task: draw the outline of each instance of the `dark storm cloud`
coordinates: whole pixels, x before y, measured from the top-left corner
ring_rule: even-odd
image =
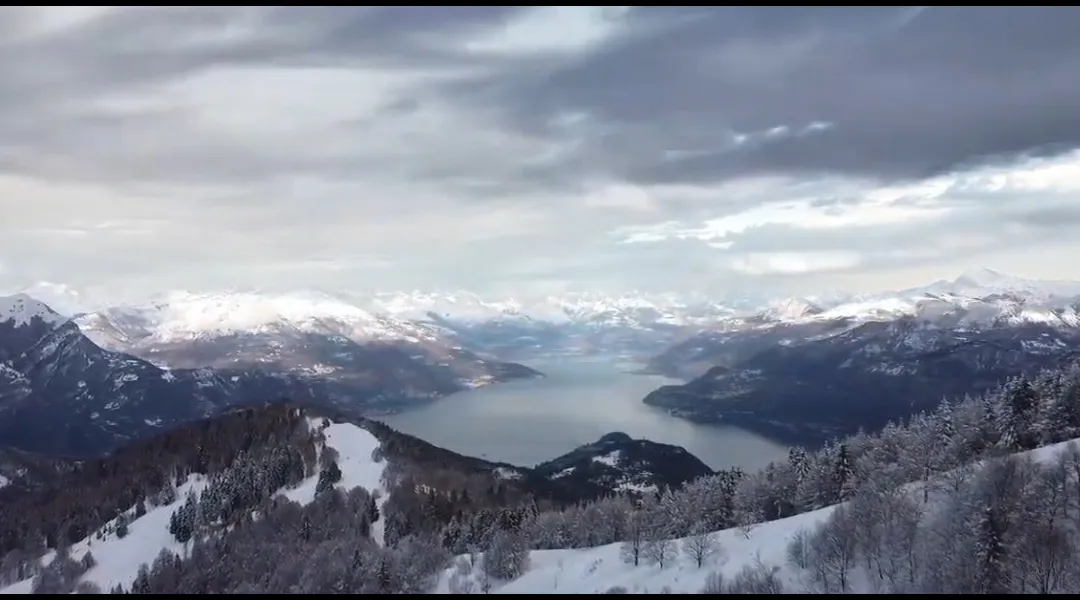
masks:
[[[153,84],[211,66],[317,64],[482,66],[483,76],[456,80],[442,89],[442,97],[503,115],[505,124],[535,135],[569,135],[552,124],[562,114],[581,113],[590,119],[575,152],[547,165],[522,168],[522,185],[572,187],[584,174],[600,174],[643,182],[708,181],[755,173],[808,174],[826,172],[885,178],[914,178],[1023,153],[1052,153],[1080,146],[1080,7],[783,8],[771,7],[676,8],[639,6],[624,16],[627,34],[584,55],[569,58],[477,56],[445,40],[496,25],[525,9],[514,7],[220,7],[196,11],[167,8],[117,11],[57,35],[1,42],[0,80],[13,82],[0,88],[1,131],[24,146],[42,132],[26,114],[46,111],[60,99],[124,86]],[[403,98],[387,111],[422,105],[421,98]],[[228,36],[230,25],[249,28],[247,35]],[[324,168],[346,171],[352,166],[326,164]],[[17,31],[18,18],[7,25]]]
[[[301,153],[252,152],[195,143],[176,135],[166,157],[151,151],[125,153],[132,139],[143,135],[161,140],[173,132],[191,131],[188,114],[182,109],[125,107],[122,111],[103,111],[92,103],[104,94],[140,93],[220,68],[364,68],[384,71],[478,69],[486,73],[513,73],[529,58],[511,60],[497,56],[477,56],[462,47],[460,40],[491,30],[527,9],[518,7],[210,7],[198,8],[113,9],[57,33],[21,36],[34,25],[27,9],[5,9],[0,21],[0,63],[0,170],[73,179],[118,181],[136,179],[174,182],[197,180],[244,182],[284,172],[314,173],[335,178],[354,176],[368,161],[345,156],[305,158]],[[514,176],[483,182],[475,173],[447,172],[436,165],[413,167],[414,176],[449,186],[461,185],[479,197],[494,197],[525,189],[571,185],[555,165],[521,165]],[[446,104],[433,86],[421,86],[360,118],[341,122],[342,131],[356,130],[358,136],[384,116],[407,118],[423,110],[431,100]],[[100,147],[114,147],[112,154],[101,154]]]
[[[800,174],[826,172],[884,178],[917,178],[976,163],[1043,151],[1060,151],[1080,144],[1080,7],[824,8],[729,7],[691,10],[694,20],[656,35],[613,45],[585,58],[541,73],[521,72],[455,90],[462,97],[502,108],[518,127],[541,132],[559,112],[583,111],[606,125],[606,134],[592,141],[585,156],[589,168],[614,170],[640,181],[709,180],[762,172]],[[649,8],[633,14],[641,21],[687,9]],[[686,151],[683,158],[663,160],[669,151]],[[790,131],[767,136],[764,132],[783,125]],[[797,135],[813,123],[832,125]],[[738,134],[749,136],[742,144],[732,144]]]

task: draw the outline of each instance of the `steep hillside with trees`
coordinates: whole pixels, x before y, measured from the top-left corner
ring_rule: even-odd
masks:
[[[170,542],[145,555],[160,554],[111,591],[206,593],[410,593],[439,590],[461,593],[496,589],[536,591],[553,563],[531,564],[537,549],[601,556],[589,572],[604,573],[602,549],[612,543],[622,576],[654,578],[667,569],[698,569],[701,586],[711,593],[842,592],[996,593],[1080,591],[1080,573],[1073,568],[1080,542],[1080,450],[1073,446],[1051,455],[1013,455],[1080,436],[1080,371],[1072,368],[1012,379],[995,391],[945,404],[874,434],[861,434],[834,441],[817,451],[792,450],[787,459],[750,475],[734,470],[705,475],[682,487],[646,494],[590,495],[596,490],[575,491],[529,471],[461,457],[375,424],[363,424],[378,439],[368,459],[386,465],[379,480],[362,487],[345,482],[357,455],[340,455],[327,441],[336,424],[283,405],[245,411],[168,436],[97,463],[78,463],[29,491],[10,486],[3,491],[4,582],[40,592],[94,591],[94,583],[80,577],[96,568],[90,546],[145,533],[138,512],[163,516]],[[777,533],[783,552],[763,553],[731,573],[724,545],[757,553],[756,531]],[[558,564],[579,564],[572,553]]]

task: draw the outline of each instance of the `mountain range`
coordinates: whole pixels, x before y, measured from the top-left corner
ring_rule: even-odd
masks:
[[[540,375],[524,365],[488,360],[420,334],[396,340],[353,339],[347,336],[342,324],[328,320],[307,328],[293,327],[286,321],[269,328],[222,331],[185,338],[154,337],[133,314],[115,311],[66,319],[27,295],[0,298],[0,442],[22,449],[64,455],[82,456],[102,454],[158,430],[215,413],[231,406],[288,398],[354,414],[373,414],[399,410],[468,388],[514,378]]]
[[[355,294],[306,291],[286,293],[230,292],[214,293],[168,292],[143,303],[109,305],[66,287],[42,283],[25,292],[73,317],[95,342],[112,349],[130,351],[235,334],[277,334],[283,331],[343,336],[358,342],[443,339],[473,351],[494,353],[505,359],[523,360],[545,354],[616,354],[646,359],[697,332],[735,330],[761,325],[849,319],[857,321],[888,320],[908,316],[934,320],[940,310],[945,319],[963,309],[969,321],[1044,320],[1064,311],[1063,319],[1075,319],[1075,299],[1080,297],[1080,282],[1039,281],[1009,276],[989,269],[980,269],[921,287],[870,294],[852,294],[833,291],[804,297],[777,297],[749,294],[709,297],[700,294],[582,293],[512,298],[483,296],[466,291]]]
[[[1075,284],[1056,282],[1045,283],[1009,278],[989,270],[914,290],[855,299],[830,307],[792,301],[773,305],[764,312],[690,335],[650,360],[643,371],[690,379],[686,384],[665,386],[646,396],[645,402],[698,422],[735,424],[795,444],[815,444],[862,429],[873,430],[936,407],[941,401],[991,389],[1008,378],[1074,363],[1080,354],[1080,297]]]
[[[366,416],[402,410],[465,389],[541,373],[510,360],[531,360],[546,354],[603,354],[635,359],[644,372],[679,378],[687,383],[658,389],[644,401],[695,421],[733,423],[793,442],[810,444],[859,427],[874,427],[936,405],[943,396],[976,393],[1006,377],[1069,361],[1080,344],[1080,283],[1033,281],[983,269],[922,287],[877,294],[826,294],[812,297],[708,299],[694,296],[570,294],[528,300],[486,299],[472,293],[388,293],[364,295],[299,292],[286,294],[173,292],[142,304],[76,309],[67,319],[24,293],[0,301],[0,440],[21,448],[82,455],[101,453],[152,431],[239,404],[286,398]],[[71,308],[75,297],[68,293],[54,301]]]

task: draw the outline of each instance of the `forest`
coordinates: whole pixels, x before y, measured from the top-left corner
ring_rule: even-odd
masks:
[[[616,494],[590,499],[558,497],[466,468],[446,454],[433,457],[412,441],[387,442],[377,451],[390,462],[383,479],[388,496],[380,511],[370,490],[334,486],[340,476],[336,455],[321,443],[321,429],[282,407],[275,424],[213,446],[175,446],[177,459],[165,459],[173,442],[146,445],[147,467],[126,470],[104,491],[97,511],[55,492],[24,496],[27,513],[3,527],[6,556],[0,569],[0,585],[33,576],[36,593],[424,593],[448,570],[451,592],[483,593],[528,571],[531,550],[621,544],[622,560],[636,567],[663,568],[679,559],[707,569],[722,549],[714,532],[734,528],[748,533],[761,523],[835,505],[830,516],[818,526],[791,535],[786,567],[800,573],[797,590],[775,576],[781,565],[757,563],[727,580],[716,572],[701,593],[1070,593],[1080,591],[1080,446],[1073,444],[1046,462],[1014,454],[1080,437],[1080,370],[1072,368],[1011,379],[992,392],[953,401],[875,433],[861,433],[829,443],[819,451],[791,450],[787,459],[755,473],[727,470],[657,494]],[[91,555],[77,561],[65,554],[65,546],[82,532],[115,533],[151,505],[175,506],[169,529],[184,552],[166,551],[141,568],[132,585],[101,591],[78,577],[94,564]],[[282,497],[277,491],[318,475],[316,500],[305,506]],[[205,472],[210,481],[200,494],[178,498],[168,492],[188,472]],[[42,568],[38,559],[46,547],[57,549],[57,559]],[[259,419],[234,415],[230,429]],[[383,539],[372,538],[379,522]]]

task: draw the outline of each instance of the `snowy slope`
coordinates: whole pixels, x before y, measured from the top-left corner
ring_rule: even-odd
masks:
[[[747,532],[739,529],[724,530],[715,534],[720,550],[699,568],[690,557],[680,556],[675,563],[661,567],[643,564],[637,567],[624,563],[620,558],[620,543],[587,549],[531,551],[528,571],[518,579],[502,585],[496,583],[492,593],[525,594],[589,594],[602,593],[616,586],[624,587],[631,593],[659,593],[667,589],[674,593],[698,593],[705,585],[707,577],[712,573],[721,573],[728,582],[742,569],[759,561],[766,566],[779,568],[777,574],[788,592],[800,592],[803,588],[801,574],[787,563],[787,547],[794,534],[804,529],[811,529],[828,518],[837,506],[833,506],[783,519],[756,525]],[[1022,453],[1041,463],[1051,462],[1073,440]],[[449,593],[449,580],[454,571],[453,567],[445,571],[434,593]],[[911,484],[910,492],[921,494],[921,484]],[[481,589],[477,580],[473,590]]]
[[[25,294],[16,294],[12,296],[0,296],[0,323],[12,323],[17,327],[30,324],[34,318],[40,318],[47,324],[54,325],[67,320],[55,312],[42,302],[36,300]]]
[[[179,500],[170,505],[158,507],[148,511],[144,516],[130,523],[128,535],[121,539],[114,532],[115,520],[108,523],[100,530],[103,539],[97,539],[97,532],[71,546],[71,557],[79,561],[89,550],[98,564],[85,573],[81,580],[97,583],[105,593],[118,582],[128,586],[134,579],[140,564],[151,562],[163,548],[180,553],[184,548],[168,531],[169,519],[189,490],[199,494],[208,482],[200,476],[194,475],[176,489]],[[31,594],[32,579],[28,579],[0,589],[0,593],[13,594]],[[41,561],[47,565],[55,558],[55,552],[49,551]]]
[[[373,461],[373,453],[380,444],[376,437],[366,430],[351,423],[333,423],[323,430],[327,446],[337,451],[339,467],[343,475],[337,486],[347,490],[360,486],[377,496],[376,504],[380,511],[388,496],[383,486],[382,476],[386,466],[385,460]],[[308,478],[295,488],[282,492],[286,497],[302,504],[308,504],[314,500],[318,476],[316,475]],[[384,521],[380,519],[372,525],[372,538],[382,546]],[[308,425],[314,429],[319,427],[313,419]]]
[[[163,548],[181,554],[184,548],[168,531],[169,518],[181,505],[189,489],[199,493],[208,483],[200,476],[192,476],[178,489],[177,500],[170,505],[152,508],[141,517],[130,522],[128,535],[121,539],[113,532],[115,521],[108,523],[100,532],[104,539],[97,539],[98,532],[71,546],[71,556],[78,561],[87,551],[91,551],[98,564],[82,576],[81,580],[96,583],[105,592],[119,583],[129,589],[141,564],[152,562]],[[379,495],[378,504],[380,511],[386,498],[381,481],[385,463],[372,461],[372,453],[380,443],[369,431],[352,424],[335,422],[324,430],[326,441],[325,446],[337,450],[342,479],[336,486],[347,490],[359,485]],[[281,492],[290,499],[305,505],[313,501],[318,475],[306,479],[294,488]],[[0,594],[30,593],[32,581],[28,579],[0,589]],[[382,543],[383,523],[381,519],[373,525],[372,536],[378,543]],[[50,551],[43,559],[44,564],[50,563],[56,554]],[[320,420],[309,420],[309,426],[316,429]],[[129,510],[129,516],[134,516],[134,510]]]
[[[832,507],[761,525],[750,531],[749,538],[736,529],[719,532],[716,539],[722,551],[710,559],[699,569],[689,557],[680,557],[675,564],[662,568],[643,564],[637,568],[620,560],[620,543],[588,549],[532,551],[530,558],[530,567],[525,575],[492,591],[507,594],[597,594],[618,586],[624,587],[631,593],[659,593],[666,587],[674,593],[698,593],[711,572],[722,572],[728,579],[759,558],[765,565],[784,565],[787,545],[791,535],[803,528],[811,528],[826,519],[832,511]],[[439,583],[436,593],[449,593],[449,570]],[[795,585],[794,574],[781,569],[785,584]]]

